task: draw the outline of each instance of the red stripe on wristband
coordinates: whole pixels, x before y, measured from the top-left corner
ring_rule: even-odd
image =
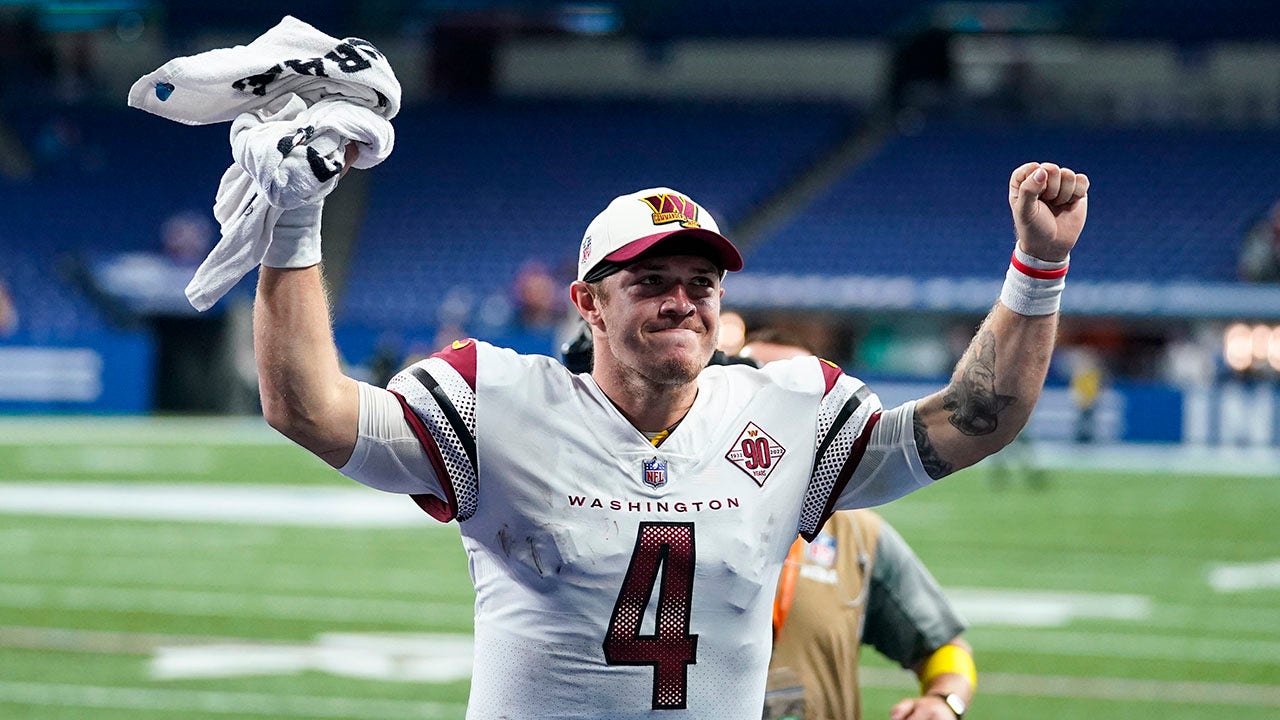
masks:
[[[1067,273],[1069,265],[1063,267],[1055,270],[1043,270],[1033,268],[1019,261],[1015,254],[1011,259],[1012,266],[1019,272],[1034,279],[1047,280],[1052,280],[1064,278]]]

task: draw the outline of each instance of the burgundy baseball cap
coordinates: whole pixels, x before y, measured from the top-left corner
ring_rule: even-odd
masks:
[[[589,224],[581,244],[578,265],[578,279],[591,282],[605,277],[656,248],[662,255],[697,255],[707,257],[725,271],[737,271],[743,268],[742,256],[736,247],[720,233],[714,218],[687,196],[669,188],[660,187],[643,190],[616,198]]]

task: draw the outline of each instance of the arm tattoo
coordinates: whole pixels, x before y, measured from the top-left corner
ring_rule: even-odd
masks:
[[[952,473],[954,469],[953,465],[942,459],[933,445],[929,437],[926,425],[921,419],[917,411],[913,415],[913,432],[918,454],[924,468],[929,476],[936,480]]]
[[[990,330],[984,328],[977,335],[962,366],[959,378],[952,382],[943,395],[943,407],[954,412],[948,418],[950,423],[962,433],[969,436],[988,435],[997,429],[999,412],[1009,406],[1017,399],[1013,396],[998,395],[995,390],[995,336]]]

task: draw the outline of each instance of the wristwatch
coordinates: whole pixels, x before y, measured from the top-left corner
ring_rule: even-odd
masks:
[[[946,694],[942,693],[932,693],[930,694],[941,699],[956,716],[957,720],[963,720],[965,714],[967,710],[967,705],[960,695],[953,693]]]

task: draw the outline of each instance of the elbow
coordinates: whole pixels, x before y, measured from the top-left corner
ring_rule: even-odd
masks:
[[[291,440],[305,445],[307,439],[314,435],[319,419],[327,415],[324,393],[315,393],[305,394],[299,391],[272,386],[260,381],[260,398],[264,420],[272,428]]]
[[[272,391],[265,385],[261,386],[261,397],[263,416],[268,425],[296,444],[310,451],[337,468],[345,463],[355,445],[359,413],[359,397],[354,380],[308,394]]]
[[[289,439],[297,441],[304,434],[303,429],[306,425],[305,414],[301,409],[291,405],[284,397],[263,391],[261,395],[262,410],[264,419],[269,426]]]

